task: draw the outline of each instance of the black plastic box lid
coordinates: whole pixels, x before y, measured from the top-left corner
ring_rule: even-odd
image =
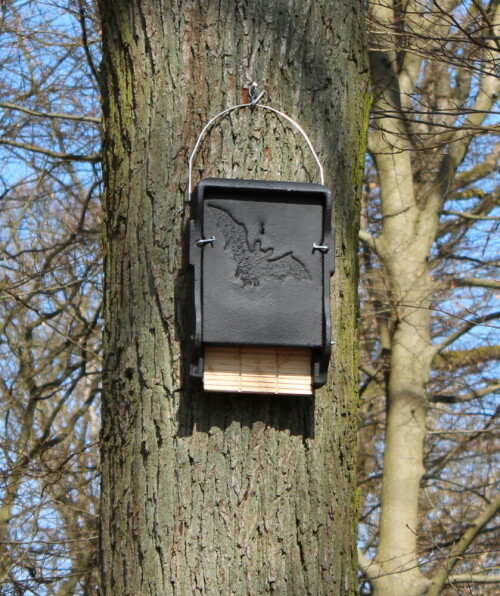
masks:
[[[327,188],[318,184],[266,181],[215,179],[201,180],[193,191],[189,247],[189,259],[193,269],[193,329],[194,345],[191,374],[198,377],[203,374],[203,344],[308,347],[315,351],[315,385],[323,384],[330,347],[329,277],[333,273],[334,255],[331,227],[331,194]]]

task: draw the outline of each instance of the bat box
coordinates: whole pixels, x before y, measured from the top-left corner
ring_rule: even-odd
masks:
[[[313,388],[325,384],[331,340],[329,280],[334,268],[334,250],[331,223],[331,193],[325,186],[318,184],[247,180],[209,179],[201,181],[194,189],[191,199],[191,219],[189,225],[189,262],[192,269],[191,355],[190,376],[203,378],[204,390],[259,393],[312,394]]]

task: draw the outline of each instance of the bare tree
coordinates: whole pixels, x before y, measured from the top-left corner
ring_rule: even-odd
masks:
[[[500,505],[494,484],[492,431],[497,414],[492,395],[499,387],[497,366],[500,350],[494,335],[500,314],[494,307],[494,295],[499,289],[495,235],[499,220],[498,145],[498,68],[499,2],[409,1],[374,0],[369,6],[373,98],[366,193],[361,234],[363,320],[362,325],[362,388],[360,478],[364,509],[362,516],[360,566],[367,582],[365,592],[378,594],[437,595],[464,582],[483,587],[500,580],[494,572],[493,519]]]
[[[47,3],[9,1],[2,3],[0,18],[0,57],[2,73],[0,88],[0,215],[2,222],[0,237],[0,356],[2,360],[0,411],[0,591],[4,594],[82,594],[95,593],[98,485],[97,471],[98,396],[100,384],[99,332],[101,269],[99,251],[100,217],[98,171],[100,116],[91,56],[97,56],[97,36],[83,2],[69,8]]]

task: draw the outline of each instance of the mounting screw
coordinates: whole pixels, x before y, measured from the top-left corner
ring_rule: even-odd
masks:
[[[321,251],[319,252],[325,253],[329,252],[330,248],[328,245],[318,245],[314,243],[313,246],[313,251],[316,250]]]
[[[207,239],[200,239],[196,241],[196,245],[200,247],[210,243],[211,245],[215,241],[215,237],[213,235],[211,238]]]

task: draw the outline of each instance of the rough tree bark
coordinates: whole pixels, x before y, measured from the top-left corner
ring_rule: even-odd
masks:
[[[368,104],[362,1],[345,0],[305,0],[203,1],[119,0],[101,3],[104,51],[102,77],[104,114],[105,230],[105,351],[102,446],[102,593],[107,595],[230,594],[350,594],[356,592],[355,526],[355,414],[357,387],[356,316],[358,191],[364,158],[363,136]],[[337,238],[337,269],[332,283],[333,339],[336,343],[327,388],[317,391],[315,399],[204,394],[186,379],[181,357],[185,333],[183,309],[186,300],[183,245],[187,156],[204,121],[222,109],[241,102],[242,92],[255,77],[265,89],[267,102],[298,119],[310,134],[321,156],[334,197]],[[300,139],[273,116],[247,110],[226,120],[207,139],[204,175],[317,181],[317,174]]]

